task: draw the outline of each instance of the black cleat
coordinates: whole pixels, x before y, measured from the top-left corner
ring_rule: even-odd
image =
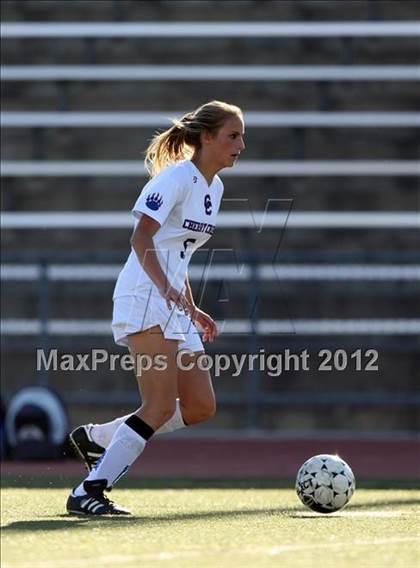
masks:
[[[71,493],[68,498],[66,507],[68,514],[97,516],[110,515],[114,516],[123,515],[131,515],[130,511],[118,506],[106,497],[103,493],[107,488],[107,481],[103,479],[92,481],[85,481],[83,485],[86,492],[85,496],[73,496]]]
[[[92,427],[92,423],[88,425],[83,425],[78,427],[69,434],[70,441],[78,456],[80,456],[84,463],[88,471],[91,471],[95,464],[105,451],[105,448],[95,443],[90,436],[90,431]]]

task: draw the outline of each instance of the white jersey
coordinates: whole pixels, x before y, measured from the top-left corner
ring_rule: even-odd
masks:
[[[180,291],[184,290],[186,276],[189,262],[194,251],[203,245],[210,237],[214,231],[223,192],[223,184],[219,177],[215,176],[210,186],[198,168],[189,160],[183,160],[165,169],[145,185],[132,210],[136,225],[142,213],[146,214],[157,221],[161,226],[153,237],[154,246],[161,267],[171,286]],[[133,248],[119,276],[114,291],[113,298],[136,294],[155,286],[139,262]]]

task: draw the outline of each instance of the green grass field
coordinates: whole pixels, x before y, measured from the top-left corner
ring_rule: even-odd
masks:
[[[138,567],[259,567],[306,568],[310,567],[359,568],[418,568],[420,564],[420,486],[418,482],[369,483],[357,488],[350,505],[333,515],[320,515],[305,509],[298,500],[290,482],[261,481],[197,482],[192,481],[124,480],[112,494],[114,500],[132,510],[134,517],[89,519],[67,516],[64,507],[71,480],[22,478],[16,479],[3,478],[2,501],[2,568]]]

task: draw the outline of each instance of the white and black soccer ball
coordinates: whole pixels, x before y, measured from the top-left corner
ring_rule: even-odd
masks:
[[[322,513],[332,513],[342,508],[350,501],[355,489],[355,477],[349,465],[337,455],[320,454],[312,457],[303,463],[298,472],[295,486],[297,494],[302,503],[314,511]]]

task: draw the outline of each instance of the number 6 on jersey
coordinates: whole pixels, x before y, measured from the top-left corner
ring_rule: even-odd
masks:
[[[182,251],[180,251],[180,255],[183,260],[185,258],[185,254],[188,246],[188,243],[192,243],[192,244],[196,242],[196,239],[188,238],[183,242],[184,250]]]

